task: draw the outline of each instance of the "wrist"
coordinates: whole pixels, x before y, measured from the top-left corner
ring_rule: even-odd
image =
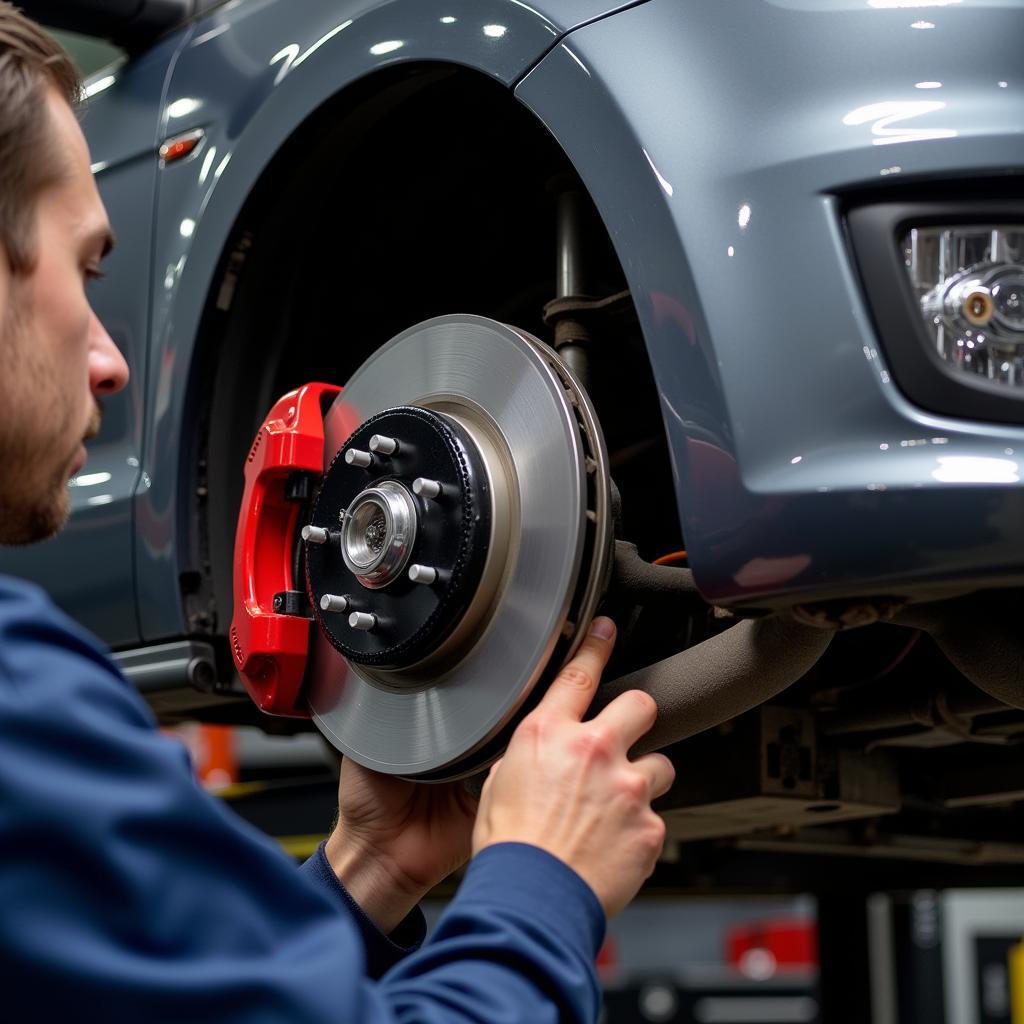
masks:
[[[389,857],[366,847],[343,833],[338,829],[327,839],[324,852],[334,873],[351,897],[382,933],[389,934],[413,909],[426,894],[427,890],[408,879],[393,863]]]

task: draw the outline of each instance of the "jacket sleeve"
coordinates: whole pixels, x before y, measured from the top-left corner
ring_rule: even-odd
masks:
[[[385,935],[370,919],[337,878],[326,857],[324,841],[298,870],[335,902],[342,914],[350,916],[358,931],[364,947],[366,974],[371,979],[378,979],[391,967],[422,945],[426,932],[426,921],[419,907],[414,908],[389,935]]]
[[[0,578],[0,939],[5,969],[5,1011],[11,1018],[78,1019],[155,1024],[175,1022],[326,1024],[594,1021],[600,1004],[593,963],[605,923],[595,896],[571,870],[540,850],[515,844],[492,847],[477,858],[432,939],[375,980],[371,977],[402,957],[401,941],[383,953],[360,922],[343,889],[316,875],[316,862],[300,872],[275,844],[196,786],[182,745],[158,733],[143,702],[91,638],[59,613],[37,589]]]

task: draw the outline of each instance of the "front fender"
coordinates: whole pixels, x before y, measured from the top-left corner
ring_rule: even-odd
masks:
[[[714,602],[790,603],[815,597],[908,591],[935,583],[992,584],[1024,579],[1024,490],[1009,463],[1024,443],[1020,427],[967,422],[923,412],[901,396],[890,376],[847,251],[838,205],[848,190],[1023,172],[1024,108],[1017,82],[1024,6],[973,2],[922,11],[843,0],[773,0],[711,4],[696,0],[655,0],[570,34],[520,83],[515,94],[545,123],[578,169],[604,219],[632,289],[659,389],[691,564],[702,592]]]

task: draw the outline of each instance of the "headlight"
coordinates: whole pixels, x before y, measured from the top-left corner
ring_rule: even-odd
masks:
[[[1011,387],[1024,387],[1024,229],[1018,225],[975,225],[959,227],[911,228],[903,238],[904,257],[929,335],[939,356],[959,370]]]
[[[946,198],[906,199],[872,196],[845,209],[846,226],[866,298],[892,378],[908,398],[921,407],[938,413],[986,421],[1024,424],[1024,203],[1016,179],[991,182],[990,199],[971,197],[963,185],[950,186]],[[919,185],[918,192],[934,196],[943,186]]]

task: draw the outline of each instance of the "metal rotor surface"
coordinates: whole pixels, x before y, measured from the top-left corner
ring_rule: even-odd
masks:
[[[496,735],[520,707],[542,672],[566,623],[567,610],[579,575],[585,535],[587,480],[579,429],[566,390],[535,341],[495,321],[466,315],[437,318],[409,329],[375,352],[356,372],[325,418],[325,455],[328,462],[357,424],[371,416],[396,405],[420,405],[471,419],[486,416],[510,457],[517,511],[505,574],[489,624],[460,661],[424,681],[387,677],[348,663],[318,631],[314,638],[309,703],[316,725],[337,748],[363,765],[392,774],[413,776],[434,773],[458,761]]]

